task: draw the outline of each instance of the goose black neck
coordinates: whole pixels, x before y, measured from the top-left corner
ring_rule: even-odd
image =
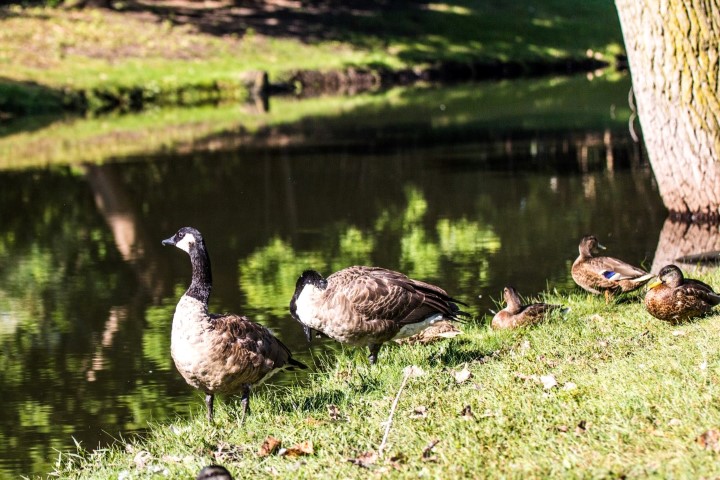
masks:
[[[207,304],[210,296],[212,285],[212,277],[210,260],[203,242],[199,242],[189,251],[192,267],[192,279],[191,284],[185,294]]]

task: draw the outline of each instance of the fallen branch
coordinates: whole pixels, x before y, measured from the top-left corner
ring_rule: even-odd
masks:
[[[402,392],[410,377],[417,377],[422,375],[425,373],[420,367],[414,366],[409,366],[404,369],[404,377],[391,407],[384,434],[380,445],[378,449],[378,457],[382,458],[384,448],[385,448],[394,415]]]

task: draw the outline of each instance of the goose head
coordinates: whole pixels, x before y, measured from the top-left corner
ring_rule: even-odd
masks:
[[[585,235],[581,240],[579,244],[579,252],[581,256],[586,257],[592,257],[592,255],[598,253],[598,249],[604,250],[607,248],[600,244],[597,238],[593,235]]]
[[[162,245],[167,246],[174,246],[188,253],[195,249],[199,245],[205,245],[201,234],[197,229],[190,227],[183,227],[176,232],[173,236],[162,241]]]
[[[203,468],[197,475],[196,480],[233,480],[233,478],[229,471],[225,468],[221,466],[217,465],[211,465]]]
[[[305,270],[298,279],[296,283],[296,288],[290,303],[290,312],[292,317],[297,321],[303,325],[303,329],[309,343],[312,337],[312,330],[303,322],[302,318],[306,313],[306,309],[313,309],[312,299],[326,289],[328,284],[327,280],[320,275],[317,271],[311,270]]]

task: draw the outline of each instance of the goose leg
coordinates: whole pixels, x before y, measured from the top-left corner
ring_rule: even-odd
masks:
[[[380,344],[370,344],[369,346],[368,344],[369,351],[370,353],[368,358],[371,365],[374,365],[377,361],[377,356],[380,348]]]
[[[209,423],[213,423],[213,419],[214,409],[213,407],[214,395],[206,392],[205,401],[207,408],[207,418]]]
[[[246,384],[243,388],[241,400],[242,411],[242,415],[240,424],[243,425],[245,420],[246,415],[250,413],[249,402],[250,386]]]

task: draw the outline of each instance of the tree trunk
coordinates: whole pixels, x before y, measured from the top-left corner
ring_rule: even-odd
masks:
[[[616,0],[631,72],[638,113],[646,147],[662,198],[671,215],[700,220],[720,220],[720,71],[719,56],[720,22],[720,0]]]

